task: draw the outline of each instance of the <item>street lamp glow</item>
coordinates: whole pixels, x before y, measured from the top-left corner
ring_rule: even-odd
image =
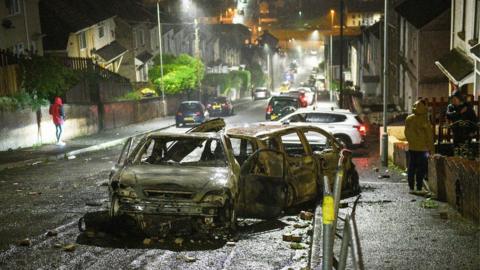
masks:
[[[302,15],[302,11],[299,11],[298,13],[301,18]]]

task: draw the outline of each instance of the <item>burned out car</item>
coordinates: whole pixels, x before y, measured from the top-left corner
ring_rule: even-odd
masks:
[[[225,130],[223,119],[214,119],[188,131],[184,134],[157,132],[148,134],[133,148],[131,140],[127,141],[118,162],[111,174],[109,188],[111,202],[110,213],[111,217],[126,216],[133,218],[142,229],[154,233],[163,233],[185,227],[190,231],[209,231],[220,228],[235,230],[237,217],[275,218],[288,208],[295,205],[316,199],[320,194],[323,176],[328,175],[334,177],[337,167],[341,146],[329,133],[315,127],[273,126],[253,125]],[[350,176],[345,188],[353,190],[358,189],[358,176],[352,163],[347,172]]]

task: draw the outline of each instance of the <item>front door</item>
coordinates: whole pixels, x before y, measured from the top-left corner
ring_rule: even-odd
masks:
[[[244,163],[241,168],[239,188],[240,192],[239,199],[236,206],[238,215],[243,217],[266,218],[273,218],[279,216],[286,206],[286,196],[287,188],[285,170],[285,155],[281,152],[270,149],[262,149],[253,153]]]

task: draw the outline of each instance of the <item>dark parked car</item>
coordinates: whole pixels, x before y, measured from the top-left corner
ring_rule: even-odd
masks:
[[[209,113],[210,116],[220,116],[233,115],[234,111],[233,105],[230,99],[226,97],[222,96],[218,96],[220,97],[215,97],[210,99],[207,104],[207,109]]]
[[[273,96],[270,100],[266,110],[266,121],[273,121],[293,112],[300,107],[301,107],[300,100],[296,97],[285,95],[279,96]]]
[[[197,101],[183,101],[180,105],[177,111],[176,116],[176,127],[180,127],[182,125],[191,124],[196,125],[204,122],[209,119],[209,114],[204,105]]]

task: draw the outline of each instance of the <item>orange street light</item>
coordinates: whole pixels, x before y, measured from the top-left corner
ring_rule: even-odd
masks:
[[[331,19],[331,27],[333,30],[334,20],[335,10],[331,9],[330,11]]]

